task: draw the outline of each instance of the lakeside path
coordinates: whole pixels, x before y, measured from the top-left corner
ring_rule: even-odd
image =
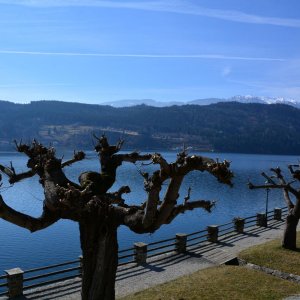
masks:
[[[147,264],[138,266],[132,263],[118,268],[116,283],[116,296],[119,298],[148,288],[209,267],[219,265],[229,261],[235,258],[239,252],[251,246],[261,244],[273,239],[281,237],[283,233],[284,221],[270,221],[267,228],[254,226],[246,228],[244,234],[232,233],[221,237],[218,243],[202,242],[198,247],[193,247],[193,250],[188,249],[187,253],[181,254],[172,253],[147,259]],[[21,299],[37,299],[80,300],[80,278],[76,279],[70,280],[32,290],[27,290]],[[6,297],[0,297],[0,300],[7,299]]]

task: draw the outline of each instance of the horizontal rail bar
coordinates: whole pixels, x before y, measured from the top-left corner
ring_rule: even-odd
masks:
[[[0,287],[4,287],[8,285],[7,283],[2,283],[1,282]]]
[[[0,292],[0,296],[3,296],[8,294],[8,291],[4,291],[6,292]]]
[[[0,275],[0,280],[3,279],[7,278],[7,275],[2,275],[1,277]]]
[[[176,245],[176,242],[174,243],[162,246],[156,247],[157,248],[148,249],[147,251],[148,253],[151,252],[161,249],[169,247]]]
[[[255,216],[245,217],[244,220],[248,220],[254,218],[256,218],[256,214]]]
[[[207,230],[205,229],[203,230],[192,233],[186,235],[188,236],[186,237],[198,234],[205,232],[207,232]]]
[[[192,248],[193,246],[201,244],[201,241],[193,243],[189,245],[188,244],[189,251],[191,246]]]
[[[149,258],[150,258],[161,255],[168,253],[174,252],[174,249],[169,249],[171,250],[167,250],[162,252],[152,254],[146,257]]]
[[[134,253],[131,254],[118,257],[119,260],[122,259],[134,256]]]
[[[24,271],[24,273],[28,273],[35,272],[48,269],[54,268],[67,265],[72,264],[78,263],[80,262],[79,258],[78,260],[70,261],[62,263],[52,265],[38,268],[32,269],[31,269]]]
[[[226,231],[234,229],[234,226],[227,228],[217,231],[220,232],[218,233],[226,232]]]
[[[175,237],[173,237],[168,239],[167,239],[154,242],[149,243],[148,246],[155,245],[160,243],[164,243],[170,241],[175,240]]]
[[[75,268],[71,268],[57,271],[48,273],[35,276],[27,278],[24,278],[23,282],[30,281],[46,277],[48,277],[56,275],[65,273],[73,271],[79,270],[82,268],[80,267],[73,267]]]
[[[252,227],[256,225],[256,223],[254,224],[246,223],[244,226],[244,228],[248,228]],[[246,227],[246,225],[247,225],[247,226]]]
[[[78,275],[73,275],[61,278],[50,280],[39,283],[34,284],[26,286],[23,287],[24,291],[26,289],[30,289],[41,286],[50,284],[55,283],[66,280],[73,279],[80,276],[80,274],[76,274]]]
[[[254,220],[249,220],[244,223],[245,224],[254,223],[258,220],[256,219],[252,219]]]
[[[203,235],[196,237],[188,239],[187,238],[187,242],[188,242],[199,239],[207,237],[206,238],[208,237],[208,234],[204,234],[206,235]]]
[[[227,235],[233,233],[237,233],[235,232],[237,231],[234,230],[221,234],[218,236],[219,238]]]
[[[135,261],[131,260],[133,261],[122,262],[124,263],[119,263],[118,266],[121,266],[126,265],[131,263],[135,263]]]
[[[130,251],[134,250],[133,246],[132,248],[130,248],[118,251],[118,254]]]
[[[226,223],[218,226],[220,227],[218,228],[223,227],[230,225],[232,226],[233,225],[233,221]]]

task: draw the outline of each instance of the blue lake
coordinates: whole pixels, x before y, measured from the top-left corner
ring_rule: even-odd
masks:
[[[213,153],[201,153],[201,155],[208,156],[213,158],[226,159],[232,162],[231,169],[235,172],[234,184],[233,188],[218,183],[216,179],[209,174],[198,172],[193,172],[186,177],[182,187],[179,203],[187,193],[189,185],[192,189],[191,200],[216,200],[216,206],[210,214],[203,210],[195,210],[181,215],[171,224],[165,225],[154,234],[148,234],[138,235],[131,232],[126,227],[119,227],[119,249],[131,247],[134,242],[141,241],[149,242],[171,237],[179,232],[187,233],[203,229],[208,225],[225,223],[237,216],[249,216],[265,210],[266,191],[262,190],[249,190],[247,186],[248,179],[256,183],[264,183],[264,178],[259,174],[263,171],[267,171],[272,167],[280,166],[284,170],[288,164],[298,162],[298,156],[283,156]],[[47,265],[75,259],[81,254],[80,250],[78,225],[72,221],[62,220],[44,230],[32,234],[25,230],[0,219],[0,275],[3,270],[18,267],[25,269]],[[43,191],[38,182],[38,178],[34,177],[18,183],[11,187],[5,180],[1,189],[1,193],[5,201],[15,209],[33,216],[39,216],[42,210],[43,198]],[[126,203],[142,203],[146,198],[146,194],[143,189],[143,179],[138,171],[139,165],[125,164],[118,170],[118,176],[112,191],[123,185],[130,185],[132,192],[126,196]],[[87,152],[87,159],[65,169],[70,179],[77,181],[78,175],[82,172],[88,170],[99,171],[99,164],[95,152]],[[17,172],[26,171],[26,157],[16,153],[0,153],[0,164],[8,165],[11,160]],[[269,208],[285,206],[280,191],[270,190]],[[161,153],[170,161],[175,159],[177,153]],[[153,166],[142,167],[143,170],[154,170]],[[71,157],[72,153],[65,153],[66,159]]]

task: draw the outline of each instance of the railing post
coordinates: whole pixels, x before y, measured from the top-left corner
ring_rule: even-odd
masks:
[[[146,263],[147,257],[147,244],[142,242],[136,242],[138,243],[134,243],[134,254],[135,262],[138,264],[142,264]]]
[[[23,275],[24,271],[19,268],[13,268],[15,269],[5,270],[5,271],[7,275],[7,279],[8,293],[9,298],[11,298],[21,296],[23,295]]]
[[[176,236],[176,240],[175,249],[177,253],[182,253],[186,252],[187,236],[187,234],[181,233],[177,233]]]
[[[209,242],[213,242],[214,243],[218,242],[218,234],[219,230],[218,225],[211,225],[207,227],[208,235],[207,239],[208,239]]]
[[[281,220],[282,218],[282,209],[280,208],[274,208],[274,220]]]
[[[267,221],[266,214],[264,213],[257,213],[256,218],[257,216],[256,221],[256,225],[262,227],[267,227]]]
[[[237,217],[239,218],[234,218],[233,220],[235,231],[239,233],[243,233],[244,231],[245,219],[243,218],[241,218]]]
[[[83,268],[83,257],[81,254],[79,257],[79,262],[80,268],[79,272],[80,276],[82,276]]]

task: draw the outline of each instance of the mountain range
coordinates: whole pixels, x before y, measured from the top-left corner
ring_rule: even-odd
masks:
[[[245,96],[238,95],[228,98],[208,98],[198,99],[190,101],[185,102],[175,101],[165,101],[167,102],[152,100],[154,99],[129,99],[113,101],[105,102],[101,104],[105,105],[109,105],[113,107],[127,107],[139,105],[144,104],[149,106],[160,107],[167,107],[175,105],[206,105],[218,103],[223,102],[230,102],[249,103],[272,104],[285,104],[300,108],[300,102],[296,100],[290,98],[276,97],[263,97],[247,95]]]
[[[27,141],[35,138],[44,144],[75,149],[93,149],[93,133],[98,135],[105,134],[114,142],[121,138],[125,139],[124,149],[145,150],[161,150],[182,149],[183,144],[197,151],[212,151],[246,153],[285,154],[300,154],[300,109],[290,105],[278,104],[271,105],[256,103],[224,102],[206,105],[175,105],[168,107],[157,107],[145,105],[117,108],[106,105],[96,105],[55,101],[36,101],[26,104],[22,104],[0,101],[0,151],[7,150],[13,150],[13,139]]]

